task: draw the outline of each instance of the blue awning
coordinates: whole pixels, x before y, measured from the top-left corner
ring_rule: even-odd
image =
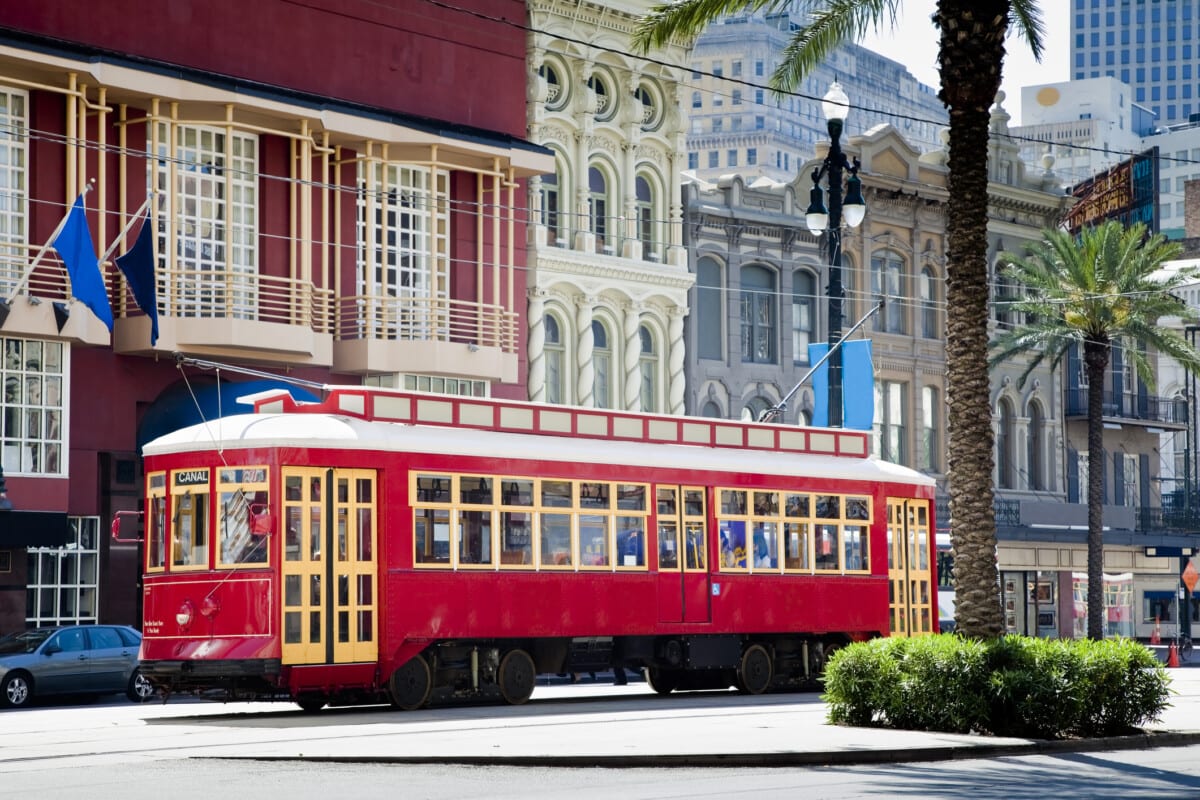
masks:
[[[226,381],[197,383],[194,379],[190,385],[180,382],[161,393],[142,418],[137,435],[137,445],[139,453],[147,442],[182,428],[221,417],[253,412],[251,407],[237,402],[239,397],[274,389],[288,390],[298,401],[316,401],[320,399],[311,392],[286,381],[265,379],[239,382]]]

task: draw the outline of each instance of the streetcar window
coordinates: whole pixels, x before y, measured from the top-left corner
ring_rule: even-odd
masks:
[[[690,489],[684,490],[684,514],[688,516],[704,516],[704,494],[702,490]]]
[[[810,497],[805,494],[788,494],[786,499],[785,508],[785,515],[789,517],[806,517],[810,516]]]
[[[633,484],[618,484],[618,495],[617,506],[619,510],[631,510],[644,511],[646,508],[646,486]]]
[[[685,569],[691,571],[703,571],[707,569],[707,559],[706,530],[703,522],[697,521],[686,521],[685,526]]]
[[[458,513],[459,564],[468,565],[489,565],[493,564],[492,551],[492,512],[484,510],[463,510]]]
[[[540,542],[541,562],[542,566],[569,567],[573,565],[571,546],[571,523],[572,515],[566,514],[541,513],[540,518]]]
[[[209,564],[208,545],[209,503],[209,469],[192,469],[176,471],[172,477],[172,496],[173,506],[171,528],[171,567],[176,568],[207,568]]]
[[[786,522],[784,526],[785,552],[785,570],[808,570],[810,566],[809,558],[810,536],[808,523]]]
[[[774,522],[755,523],[753,559],[754,567],[772,569],[778,567],[778,525]]]
[[[606,483],[585,482],[580,484],[580,508],[591,508],[606,509],[610,508],[610,486]]]
[[[501,512],[502,540],[502,564],[515,565],[533,565],[532,528],[532,514],[525,512],[506,512]]]
[[[644,529],[645,519],[641,517],[618,516],[617,521],[616,556],[618,565],[625,567],[640,567],[645,565],[645,538]]]
[[[759,516],[774,515],[778,513],[778,497],[777,493],[771,492],[754,492],[754,514]]]
[[[461,476],[460,481],[460,503],[474,505],[489,505],[493,504],[492,485],[492,479],[487,477],[469,476]]]
[[[870,499],[866,497],[859,497],[851,496],[846,498],[846,518],[853,520],[870,520]]]
[[[744,569],[746,565],[746,543],[745,522],[740,520],[721,520],[719,528],[721,567],[728,569]]]
[[[511,506],[532,506],[534,494],[532,480],[506,479],[502,481],[502,495],[501,504]]]
[[[828,524],[821,524],[816,526],[815,548],[816,552],[816,569],[821,570],[837,570],[839,566],[838,539],[838,525]]]
[[[738,490],[722,490],[721,495],[721,510],[722,514],[733,515],[745,515],[747,506],[746,501],[746,492]]]
[[[862,570],[865,565],[865,552],[867,536],[867,530],[865,526],[857,525],[845,525],[842,530],[844,553],[844,570]]]
[[[429,509],[419,508],[414,510],[414,525],[415,563],[438,564],[448,564],[450,560],[450,512],[445,509]]]
[[[218,471],[219,518],[216,523],[219,540],[218,556],[221,566],[258,565],[268,562],[268,537],[274,530],[268,504],[267,471],[265,467],[250,468],[226,468]]]
[[[841,517],[841,498],[837,496],[827,495],[819,495],[816,499],[816,517],[822,519],[837,519]]]
[[[441,503],[451,503],[451,478],[447,475],[418,475],[417,480],[417,498],[418,502]]]
[[[545,480],[541,482],[542,490],[542,505],[552,507],[571,507],[573,503],[572,485],[570,481],[559,481]]]
[[[582,566],[597,567],[606,567],[610,565],[609,552],[609,540],[610,534],[608,522],[611,518],[607,516],[590,514],[580,514],[579,520],[580,562]]]
[[[166,473],[155,473],[147,477],[147,515],[145,527],[147,568],[151,571],[165,569],[167,554],[166,538],[168,529],[167,522]]]

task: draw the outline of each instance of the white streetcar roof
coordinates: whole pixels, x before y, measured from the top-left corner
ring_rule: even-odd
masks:
[[[791,452],[679,444],[660,444],[631,441],[513,433],[458,427],[444,427],[373,421],[333,414],[287,413],[282,414],[260,413],[228,416],[173,431],[144,445],[145,457],[209,449],[320,448],[351,450],[427,453],[511,459],[523,459],[604,464],[632,464],[655,468],[681,468],[780,475],[814,475],[834,479],[894,482],[934,487],[934,479],[902,466],[872,458],[841,457]]]

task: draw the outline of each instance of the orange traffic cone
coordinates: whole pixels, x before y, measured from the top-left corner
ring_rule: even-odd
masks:
[[[1150,639],[1150,645],[1158,645],[1161,643],[1160,628],[1160,622],[1159,617],[1156,613],[1154,627]]]
[[[1166,666],[1169,668],[1179,668],[1179,660],[1174,641],[1169,644],[1167,663]]]

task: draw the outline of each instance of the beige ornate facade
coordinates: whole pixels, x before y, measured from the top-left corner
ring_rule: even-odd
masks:
[[[562,0],[530,1],[528,139],[555,152],[556,173],[531,180],[530,265],[528,320],[528,392],[535,401],[642,411],[684,413],[683,320],[687,313],[687,292],[692,283],[681,235],[680,172],[686,162],[685,119],[679,99],[685,72],[662,64],[685,62],[685,50],[680,44],[657,51],[653,61],[631,57],[630,37],[638,18],[649,10],[650,2],[613,2],[601,7]]]

